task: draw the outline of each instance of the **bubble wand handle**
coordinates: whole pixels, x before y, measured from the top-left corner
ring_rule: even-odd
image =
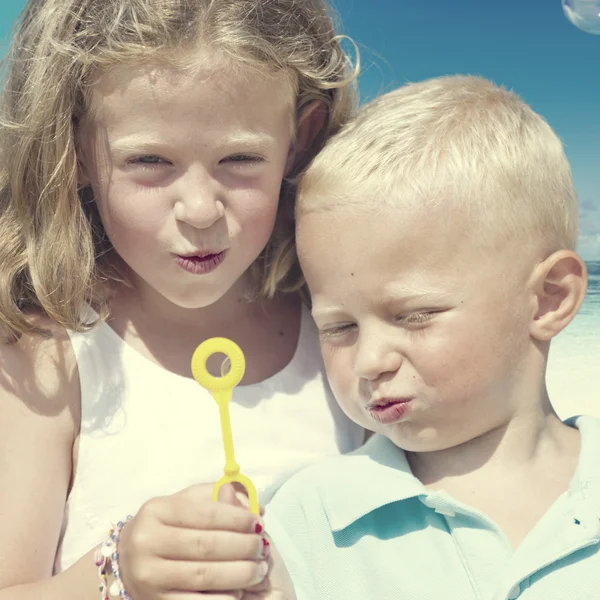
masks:
[[[217,502],[219,490],[226,483],[239,483],[245,488],[248,495],[250,511],[259,516],[260,510],[256,489],[250,478],[240,473],[240,468],[235,459],[232,430],[229,409],[229,405],[233,389],[241,380],[245,371],[245,357],[238,345],[226,338],[212,338],[199,345],[192,357],[191,368],[194,379],[211,393],[219,408],[222,435],[226,461],[224,469],[224,475],[216,483],[213,490],[213,499]],[[209,357],[217,353],[222,353],[229,359],[230,365],[229,372],[220,377],[215,377],[209,373],[206,364]]]
[[[219,409],[223,443],[226,462],[224,470],[225,475],[233,476],[238,474],[240,470],[240,466],[236,463],[233,441],[229,408],[229,403],[231,396],[231,392],[213,392],[213,396],[218,405]]]

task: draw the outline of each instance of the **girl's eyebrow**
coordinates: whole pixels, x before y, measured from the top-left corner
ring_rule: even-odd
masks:
[[[165,142],[155,138],[140,136],[126,136],[128,137],[119,138],[109,143],[109,146],[112,153],[123,154],[154,150],[165,147]]]
[[[242,133],[238,133],[225,136],[221,141],[223,146],[244,146],[269,147],[276,144],[277,140],[274,136],[261,132],[244,132]]]
[[[218,149],[239,148],[251,148],[257,150],[265,150],[273,147],[277,142],[275,137],[268,134],[257,132],[247,132],[249,133],[235,134],[226,136],[217,139],[215,144]],[[117,154],[122,154],[151,151],[156,151],[162,148],[168,147],[173,142],[147,137],[143,136],[129,136],[113,141],[110,145],[111,152]]]

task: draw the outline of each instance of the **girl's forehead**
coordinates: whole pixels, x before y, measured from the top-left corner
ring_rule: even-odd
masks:
[[[161,58],[156,57],[142,62],[117,64],[98,73],[88,92],[88,112],[96,116],[103,100],[110,96],[124,95],[135,84],[136,89],[142,93],[165,95],[192,92],[202,85],[219,86],[225,98],[241,92],[246,88],[262,88],[267,91],[270,101],[276,103],[278,99],[294,108],[296,101],[296,83],[290,73],[269,69],[265,66],[235,60],[217,51],[198,50],[193,53],[167,55]]]
[[[142,131],[147,138],[153,135],[172,140],[193,137],[200,139],[222,139],[262,132],[263,144],[295,133],[295,112],[289,100],[289,86],[286,78],[269,76],[257,77],[251,80],[234,72],[222,71],[212,67],[191,73],[172,66],[147,64],[129,67],[123,66],[103,75],[93,89],[81,130],[86,136],[90,134],[105,136],[112,143],[124,137],[139,136]]]

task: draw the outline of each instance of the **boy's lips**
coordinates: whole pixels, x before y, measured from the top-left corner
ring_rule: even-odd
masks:
[[[373,419],[383,424],[390,424],[399,421],[406,413],[410,408],[413,397],[399,397],[395,398],[387,397],[374,400],[368,403],[366,407]]]

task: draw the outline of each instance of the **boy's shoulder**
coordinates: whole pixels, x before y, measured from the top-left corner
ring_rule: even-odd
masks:
[[[298,472],[282,485],[269,505],[272,514],[296,511],[306,514],[320,512],[330,515],[340,527],[353,517],[357,518],[385,504],[414,497],[428,495],[425,486],[413,475],[404,452],[383,435],[375,434],[362,446],[353,452],[323,460]],[[577,428],[581,433],[582,445],[578,467],[578,478],[584,478],[592,488],[598,488],[598,497],[600,502],[600,418],[589,415],[580,415],[566,419],[565,424]],[[347,502],[351,497],[352,503]]]
[[[277,492],[267,508],[267,516],[287,521],[293,515],[308,519],[322,515],[332,530],[343,529],[365,515],[384,505],[417,496],[425,493],[424,486],[412,475],[405,453],[384,436],[375,434],[364,445],[350,453],[327,459],[307,467],[290,478]]]

